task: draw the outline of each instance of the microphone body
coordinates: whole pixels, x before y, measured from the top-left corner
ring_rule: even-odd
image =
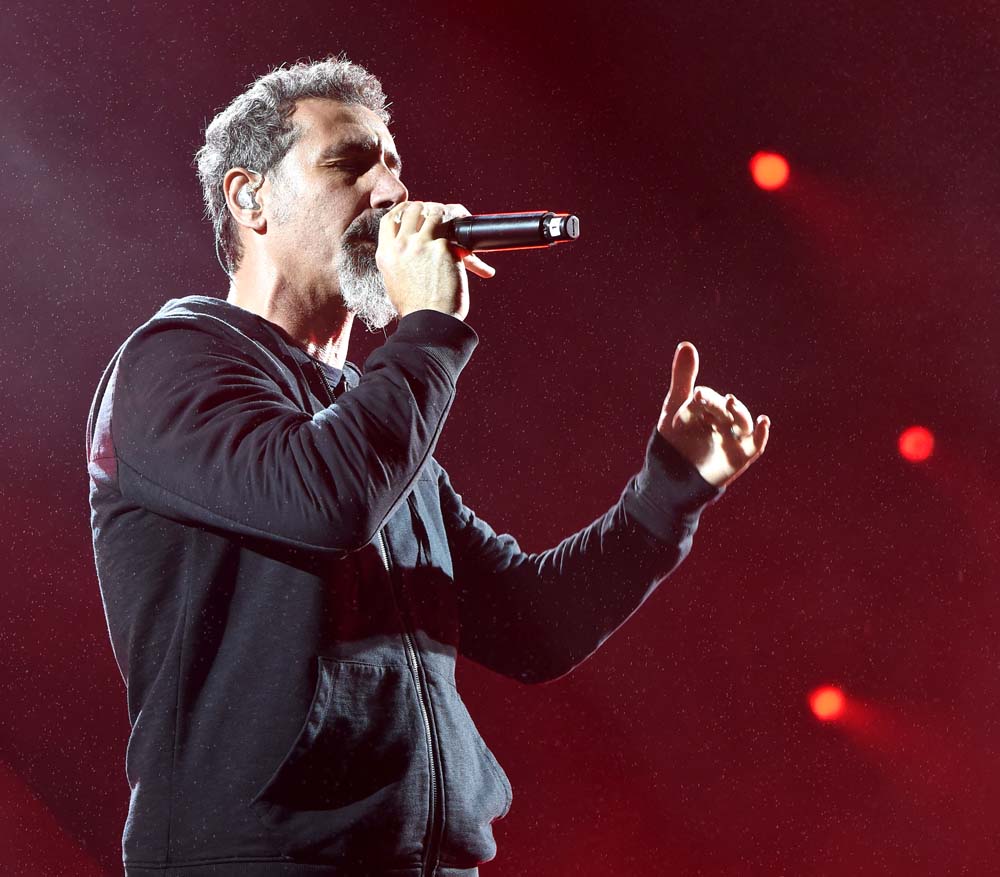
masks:
[[[579,220],[577,216],[544,211],[474,215],[455,219],[447,223],[449,240],[467,250],[479,252],[539,248],[574,240],[579,236]]]

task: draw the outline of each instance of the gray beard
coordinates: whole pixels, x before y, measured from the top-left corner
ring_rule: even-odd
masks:
[[[365,325],[370,332],[384,327],[399,314],[388,296],[384,281],[376,263],[374,246],[352,241],[343,245],[336,266],[340,283],[340,294],[345,304]]]
[[[383,328],[398,314],[387,293],[384,281],[375,261],[375,248],[362,244],[348,244],[342,248],[337,264],[341,296],[346,306],[371,331]]]

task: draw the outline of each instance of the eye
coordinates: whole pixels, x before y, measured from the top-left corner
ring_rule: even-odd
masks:
[[[364,174],[367,170],[367,166],[360,162],[352,161],[350,162],[339,162],[334,166],[336,169],[344,172],[351,176],[359,176]]]

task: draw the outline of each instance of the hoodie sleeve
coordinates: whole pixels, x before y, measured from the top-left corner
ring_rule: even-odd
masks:
[[[443,514],[447,526],[460,608],[460,650],[463,655],[501,674],[529,683],[550,681],[566,673],[590,656],[644,601],[689,553],[702,509],[724,493],[703,480],[697,471],[655,429],[648,442],[644,468],[628,482],[617,503],[591,524],[542,553],[525,554],[510,534],[499,535],[462,502],[442,468],[439,482]]]
[[[172,318],[154,320],[138,331],[121,352],[112,408],[111,429],[121,495],[154,512],[183,522],[290,548],[342,554],[365,546],[401,501],[434,448],[454,398],[456,382],[479,340],[472,328],[452,316],[423,309],[402,317],[394,334],[366,360],[364,377],[356,388],[314,416],[300,409],[277,383],[274,364],[226,324],[214,319]]]

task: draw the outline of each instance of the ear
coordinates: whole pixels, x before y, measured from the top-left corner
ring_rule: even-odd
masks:
[[[265,181],[259,173],[242,167],[236,167],[229,170],[224,176],[223,189],[229,211],[238,224],[257,233],[266,232],[266,220],[264,216],[264,208],[266,196],[262,191]],[[258,207],[247,207],[240,203],[240,193],[245,186],[253,195]]]

